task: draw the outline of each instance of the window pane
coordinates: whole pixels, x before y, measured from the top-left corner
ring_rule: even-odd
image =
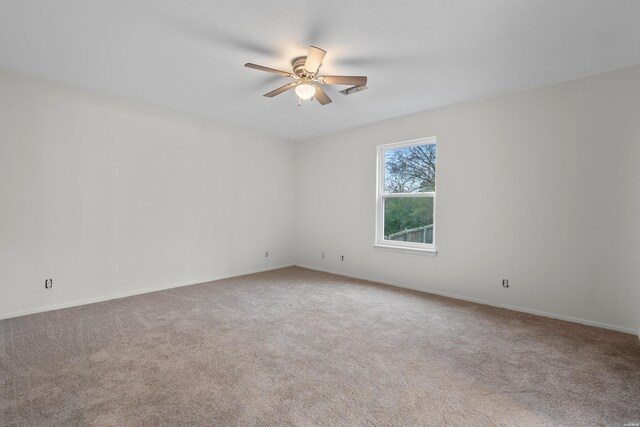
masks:
[[[404,241],[433,244],[433,197],[384,197],[384,240]]]
[[[384,150],[384,189],[385,193],[401,193],[424,192],[431,192],[435,191],[436,170],[436,144],[424,144],[419,145],[389,149]]]

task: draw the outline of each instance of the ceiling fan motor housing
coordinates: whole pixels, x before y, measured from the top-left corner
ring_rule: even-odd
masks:
[[[304,69],[305,62],[307,57],[305,56],[301,56],[303,57],[298,57],[292,60],[293,73],[299,77],[308,76],[313,75],[308,72],[308,71]]]

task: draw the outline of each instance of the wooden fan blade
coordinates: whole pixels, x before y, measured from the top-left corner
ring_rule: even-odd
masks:
[[[326,53],[324,50],[314,46],[310,46],[306,59],[304,66],[305,70],[310,73],[315,74],[318,70]]]
[[[321,88],[317,85],[313,85],[313,86],[316,90],[314,96],[318,101],[321,105],[325,105],[332,102],[332,101]]]
[[[322,83],[327,84],[347,85],[360,86],[365,86],[367,82],[367,76],[322,76],[317,79]]]
[[[291,82],[272,91],[266,94],[263,95],[266,97],[273,97],[277,95],[295,87],[298,83],[296,82]]]
[[[293,77],[293,74],[291,73],[263,66],[251,63],[247,63],[243,66],[250,68],[271,73],[280,75],[284,77]]]

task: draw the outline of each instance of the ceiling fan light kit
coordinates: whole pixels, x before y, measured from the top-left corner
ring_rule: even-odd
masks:
[[[348,95],[366,89],[367,76],[322,76],[318,75],[318,71],[326,54],[324,50],[314,46],[310,46],[307,56],[294,58],[292,62],[292,72],[288,72],[267,67],[251,63],[246,63],[245,67],[267,72],[296,80],[263,95],[266,97],[273,97],[290,89],[295,88],[295,92],[299,99],[298,103],[300,106],[300,100],[311,100],[316,99],[322,106],[332,102],[332,101],[318,84],[331,85],[345,85],[352,86],[339,92]]]
[[[295,90],[296,95],[302,100],[309,100],[315,95],[316,89],[309,83],[309,79],[305,78],[300,80],[300,82],[296,85]]]

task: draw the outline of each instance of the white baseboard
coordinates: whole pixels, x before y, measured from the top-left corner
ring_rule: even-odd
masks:
[[[372,277],[351,274],[343,272],[324,269],[309,265],[296,264],[296,266],[316,271],[339,275],[352,278],[374,282],[396,287],[414,290],[427,293],[490,306],[536,315],[544,317],[567,321],[580,324],[636,335],[640,340],[640,332],[637,330],[610,324],[546,312],[528,308],[497,303],[482,299],[475,298],[423,288],[392,282],[385,281]]]
[[[175,288],[214,281],[257,273],[289,267],[293,266],[293,264],[288,264],[259,269],[244,271],[233,274],[222,275],[210,278],[194,280],[175,284],[163,285],[155,287],[136,290],[86,299],[51,305],[13,312],[0,314],[0,320],[32,314],[73,307],[116,299],[137,295],[165,290]]]

